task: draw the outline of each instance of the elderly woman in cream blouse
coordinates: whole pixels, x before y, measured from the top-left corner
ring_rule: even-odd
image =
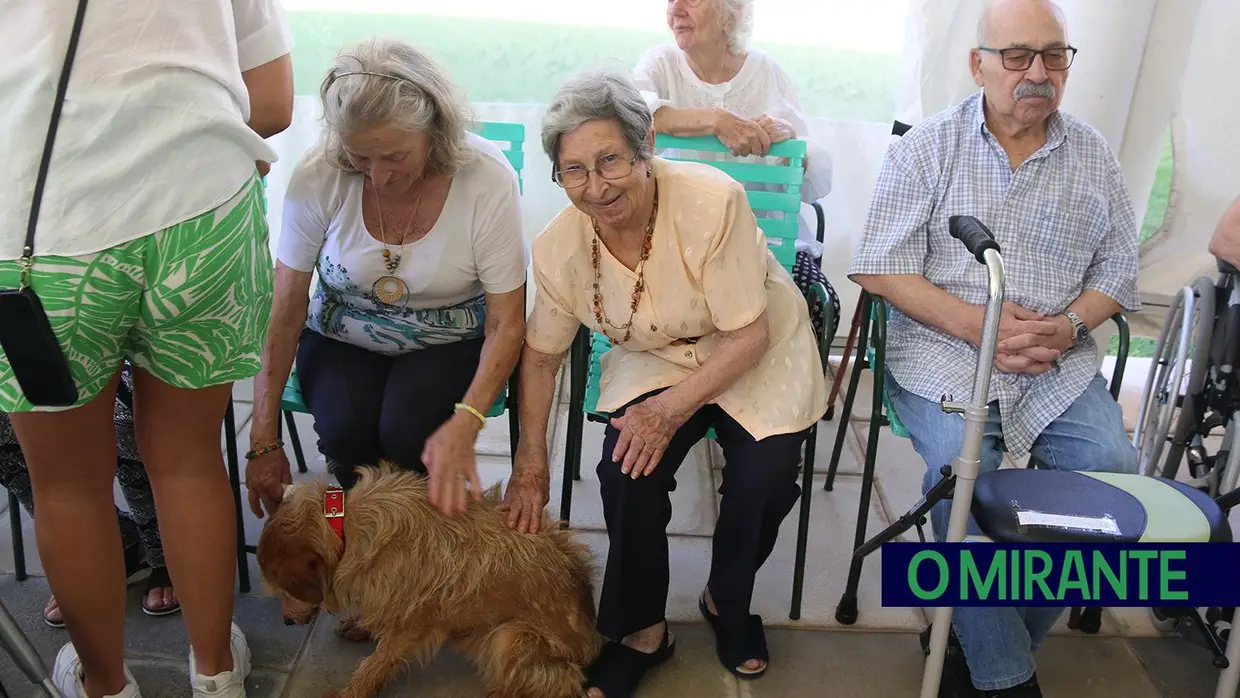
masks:
[[[668,0],[666,21],[676,43],[651,47],[638,59],[633,78],[654,115],[655,132],[679,136],[715,135],[732,150],[731,160],[768,154],[772,144],[795,138],[806,139],[808,152],[801,200],[809,205],[831,193],[832,165],[829,153],[818,142],[808,139],[809,131],[794,82],[769,55],[747,46],[754,25],[754,0]],[[804,293],[817,281],[826,287],[833,309],[833,327],[823,328],[822,308],[811,307],[811,318],[817,330],[835,334],[840,316],[838,296],[819,265],[824,246],[817,241],[816,220],[803,213],[800,217],[794,280]]]
[[[522,359],[520,404],[522,435],[505,501],[511,525],[527,531],[536,529],[548,497],[549,463],[545,437],[558,367],[581,324],[609,336],[615,345],[603,358],[599,410],[611,415],[597,469],[610,543],[599,611],[599,630],[610,642],[590,672],[588,686],[591,698],[631,697],[643,673],[670,657],[675,644],[664,623],[669,573],[667,536],[676,472],[692,446],[713,426],[726,458],[711,572],[700,597],[699,608],[716,633],[716,650],[725,667],[745,679],[762,675],[768,660],[761,619],[749,610],[756,573],[774,548],[781,523],[800,497],[797,475],[807,431],[826,411],[825,380],[805,302],[790,276],[769,251],[741,185],[713,165],[665,160],[652,155],[653,126],[650,111],[628,76],[602,73],[570,79],[552,101],[542,127],[543,146],[553,164],[553,177],[572,201],[532,243],[536,294]]]

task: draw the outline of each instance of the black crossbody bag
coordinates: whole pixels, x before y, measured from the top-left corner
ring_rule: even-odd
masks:
[[[68,360],[53,331],[42,303],[29,284],[35,248],[34,240],[42,197],[53,151],[53,145],[67,90],[71,68],[84,20],[87,0],[80,0],[60,81],[35,187],[21,263],[22,267],[18,289],[0,289],[0,345],[26,399],[35,406],[65,407],[74,404],[78,398],[78,390],[70,371]]]

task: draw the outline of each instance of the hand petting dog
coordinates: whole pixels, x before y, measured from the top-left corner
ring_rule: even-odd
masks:
[[[477,437],[482,427],[481,422],[468,412],[458,411],[450,419],[437,429],[427,441],[422,454],[422,460],[429,474],[429,501],[444,514],[454,516],[464,514],[470,498],[479,503],[483,498],[483,490],[478,474],[475,448]]]

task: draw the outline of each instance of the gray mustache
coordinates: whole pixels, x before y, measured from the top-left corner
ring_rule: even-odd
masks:
[[[1016,101],[1028,97],[1041,97],[1051,99],[1055,98],[1055,89],[1052,84],[1048,82],[1042,83],[1022,82],[1015,89],[1013,95]]]

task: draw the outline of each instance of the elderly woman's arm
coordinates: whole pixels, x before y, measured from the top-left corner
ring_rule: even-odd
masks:
[[[1209,253],[1218,259],[1240,268],[1240,197],[1237,197],[1220,220],[1209,244]]]
[[[517,452],[514,456],[513,472],[500,509],[507,512],[509,526],[523,533],[537,533],[541,526],[544,508],[549,500],[549,457],[547,439],[550,415],[555,393],[555,379],[563,360],[563,354],[551,354],[540,352],[526,345],[521,356],[519,408],[521,435]]]
[[[267,337],[262,356],[262,367],[255,379],[253,420],[250,431],[250,452],[273,448],[278,440],[282,395],[291,371],[301,331],[306,322],[312,273],[299,271],[277,261],[273,300]],[[264,507],[271,513],[282,499],[284,486],[291,483],[291,471],[284,448],[275,448],[269,452],[247,460],[246,481],[251,509],[261,519]]]

